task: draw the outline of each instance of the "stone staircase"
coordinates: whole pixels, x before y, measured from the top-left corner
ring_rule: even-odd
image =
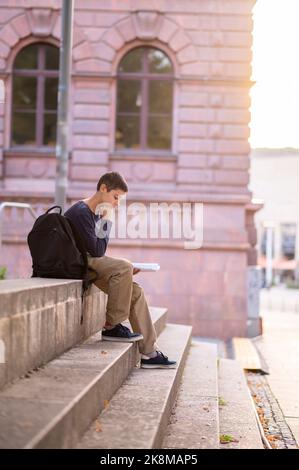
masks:
[[[138,364],[140,357],[136,344],[102,342],[100,331],[104,324],[106,296],[92,285],[82,310],[81,282],[35,278],[0,282],[0,339],[5,343],[5,363],[0,365],[0,448],[83,448],[106,449],[202,448],[216,449],[220,447],[247,448],[259,448],[263,447],[243,372],[236,360],[218,359],[217,345],[204,341],[191,341],[192,327],[167,323],[167,310],[163,308],[151,308],[151,313],[158,336],[159,347],[179,364],[176,369],[139,369]],[[226,434],[234,440],[228,444],[219,444],[220,436]]]

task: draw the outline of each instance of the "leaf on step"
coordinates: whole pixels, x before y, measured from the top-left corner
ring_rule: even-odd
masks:
[[[109,400],[104,400],[104,409],[107,409],[109,405]]]
[[[227,404],[225,400],[221,397],[219,397],[219,406],[226,406]]]
[[[102,349],[101,354],[104,355],[108,354],[108,351],[103,350]]]
[[[272,434],[266,436],[267,438],[267,440],[272,441],[274,441],[278,439],[278,437],[274,435],[270,435]]]
[[[210,412],[209,408],[206,406],[205,405],[202,409],[205,411]]]
[[[20,427],[27,428],[31,428],[33,424],[31,423],[33,422],[20,422],[18,423]]]
[[[102,432],[102,429],[101,424],[98,418],[95,422],[95,431],[98,432]]]
[[[220,435],[220,443],[223,444],[227,444],[233,442],[239,442],[239,440],[230,435],[224,434],[222,435]]]

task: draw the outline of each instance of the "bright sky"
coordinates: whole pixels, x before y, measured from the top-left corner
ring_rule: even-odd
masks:
[[[252,99],[251,116],[251,135],[250,142],[252,147],[294,147],[299,148],[299,0],[257,0],[254,10],[253,71],[252,79],[257,82],[252,89],[251,94]]]

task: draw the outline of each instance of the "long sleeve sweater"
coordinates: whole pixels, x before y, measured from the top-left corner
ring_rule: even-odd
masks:
[[[109,240],[109,235],[112,223],[108,220],[103,219],[94,213],[84,201],[78,201],[66,211],[64,215],[71,220],[79,232],[84,243],[87,253],[92,257],[101,257],[105,254]]]

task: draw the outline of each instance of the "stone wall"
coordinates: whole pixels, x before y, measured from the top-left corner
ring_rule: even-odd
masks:
[[[254,259],[252,217],[247,214],[257,209],[251,203],[251,193],[248,188],[249,174],[249,122],[252,28],[252,0],[176,0],[169,2],[158,0],[152,5],[142,0],[137,3],[126,0],[118,3],[111,0],[78,0],[75,4],[72,80],[68,204],[94,193],[99,176],[107,170],[118,170],[129,182],[129,202],[137,200],[147,204],[151,201],[204,203],[204,247],[192,252],[184,250],[183,244],[155,241],[116,240],[111,242],[110,254],[130,258],[160,262],[162,267],[160,274],[142,276],[142,281],[152,303],[167,306],[174,321],[192,324],[196,335],[226,337],[246,334],[247,304],[247,262]],[[16,2],[1,2],[0,76],[6,81],[6,102],[0,117],[3,166],[1,200],[26,200],[40,206],[53,198],[55,169],[54,154],[17,153],[9,144],[10,124],[11,68],[15,55],[24,45],[41,40],[59,44],[60,34],[60,2],[53,0],[48,8],[44,1],[27,1],[22,9]],[[174,92],[172,148],[168,155],[133,152],[124,154],[115,150],[114,142],[117,65],[126,52],[142,44],[162,49],[171,59],[174,69]],[[10,243],[15,239],[24,241],[24,235],[6,236],[9,258],[17,253]]]
[[[35,278],[33,279],[5,280],[0,282],[0,299],[1,303],[0,322],[0,338],[5,346],[4,362],[0,364],[0,387],[27,372],[46,363],[103,328],[105,321],[106,295],[93,285],[89,289],[82,306],[81,292],[83,287],[81,281]]]

